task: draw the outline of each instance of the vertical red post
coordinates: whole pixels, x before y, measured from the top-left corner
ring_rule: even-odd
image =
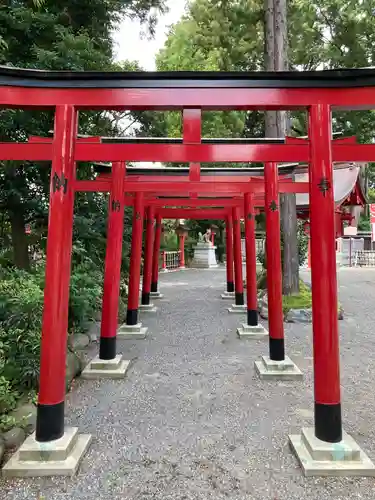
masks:
[[[179,243],[180,259],[180,263],[179,268],[181,269],[185,269],[185,235],[180,235],[179,238]]]
[[[266,255],[267,277],[268,309],[269,333],[269,345],[270,359],[276,361],[281,361],[285,359],[284,333],[283,318],[282,289],[281,246],[280,241],[280,221],[279,200],[278,177],[278,168],[276,163],[269,162],[265,164],[264,174],[265,178],[265,202],[266,224]]]
[[[136,192],[133,211],[132,238],[131,248],[130,269],[128,299],[128,304],[126,320],[126,325],[136,325],[138,322],[138,307],[139,297],[140,275],[141,266],[142,246],[143,225],[144,213],[144,194],[141,192]]]
[[[152,280],[151,283],[151,293],[158,293],[158,286],[159,264],[159,257],[161,238],[161,216],[157,213],[155,224],[155,235],[154,239],[153,258]]]
[[[214,245],[215,237],[215,235],[212,231],[211,237],[211,241],[212,245]]]
[[[165,272],[167,270],[166,257],[166,253],[164,250],[162,253],[162,270]]]
[[[71,274],[72,241],[73,233],[74,202],[75,193],[74,189],[68,189],[66,195],[65,213],[64,220],[66,221],[65,228],[66,233],[64,237],[66,242],[64,247],[61,251],[63,260],[62,263],[63,269],[68,269],[68,273],[67,271],[62,278],[66,280],[63,286],[63,291],[62,304],[67,304],[67,306],[62,308],[62,313],[63,317],[62,322],[63,328],[68,329],[69,309],[70,282]],[[74,133],[74,140],[76,139],[78,128],[78,113],[77,110],[74,114],[74,121],[73,125]],[[72,156],[73,166],[72,171],[73,173],[71,178],[76,179],[76,164],[73,159],[74,157],[74,153]]]
[[[245,233],[246,263],[247,304],[247,324],[250,326],[258,326],[257,289],[256,262],[255,220],[254,201],[254,193],[245,193],[244,198]]]
[[[65,366],[66,358],[69,288],[70,275],[72,220],[74,201],[73,185],[75,177],[74,148],[76,134],[77,118],[75,107],[66,105],[56,107],[55,115],[50,188],[50,196],[45,284],[41,347],[40,375],[36,430],[36,440],[40,442],[46,442],[58,439],[64,435]]]
[[[228,215],[226,221],[226,263],[227,285],[227,293],[234,293],[234,286],[233,263],[233,219],[232,215]]]
[[[307,257],[307,265],[310,270],[311,268],[311,246],[310,233],[308,236],[308,240]]]
[[[309,116],[309,129],[311,162],[309,170],[311,260],[314,367],[315,417],[315,434],[317,438],[327,442],[339,442],[342,438],[342,430],[340,384],[339,351],[337,299],[337,287],[335,241],[335,213],[331,143],[331,115],[330,106],[323,104],[311,105]]]
[[[110,360],[116,358],[116,338],[118,323],[118,311],[121,268],[124,215],[124,193],[125,173],[126,167],[124,162],[115,162],[112,164],[111,185],[108,210],[107,242],[106,251],[104,277],[101,330],[99,354],[99,358],[105,360]]]
[[[142,305],[149,305],[150,303],[151,282],[152,278],[153,252],[154,240],[154,217],[155,207],[151,205],[147,207],[146,216],[146,236],[144,258],[143,280],[142,295],[141,301]]]
[[[243,281],[242,262],[241,239],[241,231],[240,224],[239,207],[233,207],[233,229],[234,251],[234,264],[235,286],[235,305],[244,305]]]

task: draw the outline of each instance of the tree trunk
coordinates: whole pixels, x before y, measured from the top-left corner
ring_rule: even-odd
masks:
[[[280,196],[280,209],[281,229],[283,233],[283,295],[289,295],[299,293],[299,266],[297,234],[296,198],[295,194],[285,194]],[[287,9],[286,0],[265,0],[265,69],[269,71],[283,71],[288,69],[287,50]],[[265,133],[266,137],[275,138],[285,137],[287,129],[287,115],[285,111],[270,111],[265,113]]]
[[[25,221],[24,214],[21,207],[17,207],[9,210],[9,215],[11,227],[11,231],[14,263],[17,268],[26,270],[30,270],[30,262],[28,250],[28,246],[27,237],[25,231]]]

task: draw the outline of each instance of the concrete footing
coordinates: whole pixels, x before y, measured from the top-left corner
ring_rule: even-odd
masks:
[[[87,450],[91,441],[91,435],[78,435],[78,428],[66,428],[64,434],[60,439],[49,442],[37,442],[35,438],[35,433],[28,437],[18,450],[3,467],[2,471],[3,477],[27,477],[50,476],[71,476],[75,474],[83,457]]]
[[[241,327],[237,329],[237,333],[240,338],[246,338],[258,340],[264,339],[268,339],[269,335],[267,330],[265,329],[263,325],[259,324],[256,326],[251,326],[243,323]]]
[[[285,356],[285,359],[282,361],[275,361],[271,360],[268,356],[262,356],[261,361],[255,361],[255,369],[257,373],[261,379],[269,379],[292,380],[302,380],[303,376],[301,371],[289,357]]]
[[[228,307],[228,312],[234,314],[243,314],[247,313],[247,306],[245,305],[240,305],[232,304],[232,305],[229,309]]]
[[[155,305],[151,303],[146,305],[144,304],[140,304],[139,307],[139,311],[142,313],[155,313],[157,312],[157,308],[154,306]]]
[[[119,379],[124,378],[130,362],[129,360],[123,360],[121,355],[117,355],[114,359],[110,360],[103,360],[98,357],[100,356],[95,357],[92,361],[88,363],[84,370],[82,372],[81,377],[85,379]]]
[[[227,300],[234,300],[235,298],[235,293],[233,292],[229,292],[225,291],[222,295],[221,293],[221,298]]]
[[[296,455],[305,476],[375,476],[375,467],[373,463],[352,438],[345,432],[343,432],[343,439],[337,443],[328,443],[315,438],[314,428],[303,428],[300,435],[293,435],[289,436],[290,446]]]
[[[117,338],[121,340],[128,339],[144,339],[146,336],[148,329],[147,327],[142,327],[142,323],[139,323],[135,325],[127,325],[125,324],[121,325],[117,332]]]
[[[157,292],[150,292],[150,297],[153,299],[163,299],[164,297],[163,293],[162,295],[159,291]]]

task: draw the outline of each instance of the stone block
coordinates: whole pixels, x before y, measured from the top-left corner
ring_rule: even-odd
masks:
[[[27,403],[18,407],[10,413],[11,417],[15,418],[16,422],[21,423],[23,428],[26,430],[26,433],[30,433],[35,430],[36,422],[37,409],[35,405],[31,403]]]
[[[216,246],[214,246],[210,243],[198,242],[194,249],[194,255],[191,266],[193,268],[203,268],[207,269],[219,267],[216,260],[216,253],[215,255]]]
[[[66,390],[68,391],[74,378],[80,375],[82,370],[82,362],[79,356],[75,353],[68,351],[66,361]]]
[[[353,439],[344,430],[342,441],[335,443],[327,443],[316,438],[313,428],[303,428],[300,435],[289,435],[289,441],[290,445],[296,456],[301,466],[305,476],[340,476],[344,477],[355,476],[375,476],[375,466],[369,458],[361,449]]]
[[[246,314],[247,312],[247,306],[245,305],[240,305],[232,304],[232,305],[229,309],[228,307],[228,312],[232,314]]]
[[[3,477],[27,477],[50,476],[71,476],[75,474],[82,459],[88,448],[91,441],[91,435],[78,435],[78,428],[66,428],[64,434],[60,439],[49,442],[40,443],[36,441],[35,434],[29,436],[20,448],[10,459],[5,465],[2,470]]]
[[[26,433],[23,429],[18,427],[13,427],[15,428],[11,429],[3,434],[3,437],[5,448],[8,449],[18,448],[24,441],[26,437]]]
[[[86,348],[89,344],[90,343],[90,339],[88,335],[84,334],[76,334],[74,335],[70,335],[69,340],[69,345],[70,347],[73,351],[78,350],[82,350]]]
[[[139,312],[142,313],[155,313],[157,312],[157,308],[152,303],[147,305],[141,304],[139,306]]]
[[[142,327],[142,323],[138,323],[137,325],[127,325],[125,324],[121,325],[117,332],[117,338],[121,340],[128,339],[134,339],[132,340],[140,339],[144,339],[146,336],[148,329],[147,327]]]
[[[285,316],[285,321],[289,323],[312,323],[312,311],[311,307],[306,309],[290,309]]]
[[[150,292],[150,297],[154,299],[163,299],[164,297],[163,293],[162,295],[159,291],[157,292]]]
[[[241,327],[237,329],[237,333],[240,338],[251,339],[257,340],[268,339],[269,337],[268,331],[265,329],[263,325],[259,324],[256,326],[251,326],[244,323]]]
[[[87,379],[117,379],[124,378],[129,365],[130,361],[126,360],[122,360],[122,355],[117,355],[114,359],[110,360],[102,360],[98,356],[91,361],[85,368],[82,373],[82,378]]]
[[[291,380],[303,380],[303,375],[301,371],[294,363],[289,357],[285,356],[285,359],[282,361],[275,361],[271,360],[268,356],[262,356],[261,361],[255,361],[255,369],[257,373],[261,379],[268,379]]]
[[[234,292],[229,292],[225,291],[222,295],[221,293],[221,298],[225,300],[232,300],[232,302],[235,298],[235,296]]]

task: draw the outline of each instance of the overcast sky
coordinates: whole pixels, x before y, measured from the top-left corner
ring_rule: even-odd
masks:
[[[155,70],[155,57],[158,52],[164,45],[169,26],[179,20],[184,12],[186,0],[167,0],[169,10],[168,14],[160,18],[156,29],[156,33],[154,38],[150,40],[146,38],[142,38],[142,28],[138,22],[129,20],[125,20],[114,35],[116,54],[116,59],[120,61],[125,60],[138,60],[143,69],[150,71]]]

